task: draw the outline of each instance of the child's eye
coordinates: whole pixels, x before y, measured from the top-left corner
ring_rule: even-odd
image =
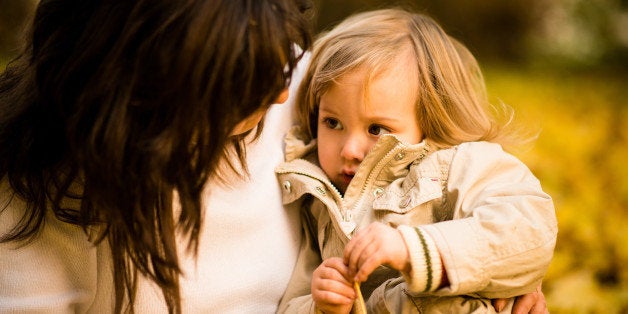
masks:
[[[324,118],[323,120],[323,124],[325,124],[328,128],[333,129],[341,129],[342,127],[341,123],[336,119],[332,118]]]
[[[368,129],[368,132],[373,135],[379,136],[390,133],[391,132],[387,129],[379,125],[377,125],[373,124],[375,125],[370,125]]]

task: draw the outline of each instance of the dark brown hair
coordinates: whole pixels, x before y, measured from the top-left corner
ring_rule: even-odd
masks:
[[[0,236],[0,241],[28,241],[35,237],[45,221],[45,212],[52,209],[58,219],[82,226],[96,243],[106,238],[112,250],[116,293],[116,312],[133,311],[137,271],[160,285],[170,312],[180,312],[179,269],[175,231],[186,236],[188,248],[195,251],[202,219],[200,193],[231,146],[241,153],[243,143],[229,136],[235,125],[259,109],[269,106],[285,87],[303,51],[310,47],[310,29],[299,0],[136,0],[42,0],[38,6],[28,42],[23,52],[0,76],[0,179],[9,181],[15,195],[28,203],[23,218],[9,233]],[[180,214],[174,216],[172,205],[175,190],[181,205]],[[63,207],[68,199],[79,199],[79,208]]]

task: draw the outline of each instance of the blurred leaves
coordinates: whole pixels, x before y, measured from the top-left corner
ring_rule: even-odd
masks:
[[[628,311],[628,269],[623,265],[628,265],[628,165],[628,132],[625,126],[628,122],[628,106],[624,100],[628,98],[625,77],[586,72],[558,71],[550,72],[532,68],[488,68],[486,72],[487,84],[491,96],[514,107],[524,124],[541,126],[542,131],[534,149],[519,156],[539,178],[544,188],[554,198],[559,224],[559,235],[554,257],[543,286],[551,313],[624,313]]]
[[[446,31],[466,44],[474,54],[482,56],[487,59],[508,60],[520,60],[524,58],[527,52],[524,46],[527,34],[533,31],[536,21],[540,19],[540,0],[511,0],[507,1],[497,0],[470,1],[452,0],[434,0],[428,1],[396,0],[347,0],[343,1],[327,0],[315,0],[319,9],[318,30],[327,29],[345,16],[353,12],[393,6],[400,6],[427,13],[434,18],[444,27]]]
[[[313,0],[318,11],[317,30],[328,29],[346,16],[354,12],[384,7],[397,6],[406,7],[424,12],[432,16],[453,36],[465,43],[481,62],[520,63],[540,62],[551,65],[588,66],[610,65],[610,69],[620,65],[624,69],[628,69],[628,0],[493,0],[473,1],[451,0]]]

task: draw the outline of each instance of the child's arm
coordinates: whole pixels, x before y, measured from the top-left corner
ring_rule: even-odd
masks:
[[[429,253],[437,250],[432,240],[426,235],[419,236],[420,231],[408,226],[400,226],[396,229],[383,223],[373,222],[364,229],[357,232],[344,249],[344,261],[349,270],[349,277],[359,282],[365,281],[372,272],[380,265],[385,265],[401,272],[408,281],[409,289],[414,292],[432,291],[449,284],[438,253]],[[426,246],[432,249],[422,249]]]
[[[374,236],[357,235],[348,245],[345,251],[345,260],[353,273],[360,269],[357,279],[362,280],[380,264],[386,264],[402,272],[407,281],[408,289],[414,293],[428,292],[443,295],[457,295],[475,293],[487,298],[510,297],[531,292],[539,285],[552,257],[557,232],[555,214],[551,198],[543,192],[538,181],[523,163],[500,149],[498,145],[485,143],[472,143],[459,146],[452,162],[447,187],[447,199],[443,210],[452,211],[453,220],[418,226],[400,226],[396,229],[380,225],[376,229],[389,230],[385,232],[370,232]],[[382,254],[374,253],[378,242],[376,234],[397,234],[401,231],[402,237],[395,236],[396,240],[387,240],[378,248],[383,250]],[[409,258],[396,255],[390,251],[401,252],[396,244],[406,242]],[[371,260],[363,256],[372,255]],[[365,243],[358,245],[358,241]]]
[[[453,220],[418,227],[423,235],[427,235],[436,245],[435,254],[439,254],[445,266],[450,285],[437,293],[450,294],[476,293],[487,298],[516,296],[531,292],[539,285],[552,258],[557,232],[556,220],[552,199],[542,190],[538,181],[526,166],[514,157],[502,151],[499,145],[479,142],[460,145],[451,164],[447,186],[447,207],[453,211]]]

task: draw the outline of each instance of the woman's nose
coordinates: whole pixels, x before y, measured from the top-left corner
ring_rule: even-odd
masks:
[[[280,94],[277,98],[274,103],[279,104],[281,104],[285,102],[289,97],[289,91],[287,87],[280,93]]]
[[[360,162],[362,161],[366,154],[366,140],[361,138],[360,136],[348,136],[345,141],[341,152],[341,156],[347,161]]]

